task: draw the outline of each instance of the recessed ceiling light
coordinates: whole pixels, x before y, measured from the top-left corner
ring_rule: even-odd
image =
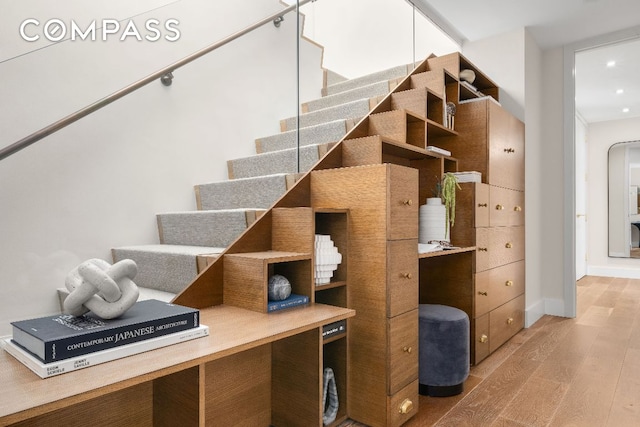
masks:
[[[615,67],[616,63],[615,61],[608,61],[606,65],[609,68]]]
[[[623,113],[627,113],[631,110],[629,108],[623,108]]]
[[[622,89],[618,89],[617,91],[616,89],[616,94],[623,94],[624,92],[624,90]]]

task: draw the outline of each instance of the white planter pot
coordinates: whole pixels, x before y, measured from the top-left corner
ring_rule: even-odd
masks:
[[[447,234],[446,213],[445,207],[440,198],[428,198],[426,205],[420,206],[419,213],[419,243],[426,243],[432,240],[449,241]]]

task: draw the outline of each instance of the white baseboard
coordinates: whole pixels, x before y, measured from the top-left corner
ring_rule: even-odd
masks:
[[[634,267],[618,267],[596,266],[588,266],[587,271],[588,276],[614,277],[621,278],[640,279],[640,268]]]
[[[545,298],[547,299],[542,299],[527,307],[525,311],[525,328],[530,327],[544,315],[549,315],[562,317],[566,317],[564,300],[558,299]]]

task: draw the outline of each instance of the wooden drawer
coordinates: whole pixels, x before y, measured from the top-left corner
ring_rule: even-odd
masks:
[[[417,254],[418,242],[416,239],[387,241],[387,317],[394,317],[398,315],[418,308],[419,295],[418,294],[419,290],[418,253]]]
[[[490,339],[489,344],[490,352],[493,352],[524,327],[525,296],[523,294],[510,301],[494,310],[489,313],[490,331],[489,335]]]
[[[490,352],[490,348],[489,337],[490,333],[489,322],[489,314],[485,314],[485,315],[475,318],[473,322],[474,334],[472,337],[472,344],[471,348],[472,354],[472,363],[476,364],[488,356]]]
[[[417,379],[393,395],[389,396],[387,400],[387,421],[386,425],[390,427],[398,427],[404,424],[412,417],[418,413],[419,403],[419,383]]]
[[[388,320],[388,328],[387,333],[389,357],[387,359],[388,387],[387,394],[391,395],[395,394],[410,383],[418,378],[418,359],[419,355],[418,348],[418,311],[417,309]]]
[[[418,171],[415,169],[395,166],[389,168],[389,185],[387,205],[389,210],[389,215],[387,215],[387,240],[414,239],[418,238],[419,187],[418,182]]]
[[[512,190],[500,187],[490,186],[489,191],[490,216],[489,221],[489,226],[513,226],[524,225],[524,192],[520,191]]]
[[[525,261],[518,261],[475,274],[475,317],[481,316],[513,299],[523,293],[525,289]]]
[[[498,227],[480,228],[476,229],[476,244],[477,248],[476,265],[476,272],[482,271],[524,259],[524,226],[516,227]]]

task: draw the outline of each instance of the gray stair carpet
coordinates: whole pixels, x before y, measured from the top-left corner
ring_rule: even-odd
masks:
[[[214,210],[165,213],[157,215],[158,228],[161,244],[218,247],[226,247],[236,239],[264,210],[244,209],[233,209],[231,210]]]
[[[251,178],[246,178],[196,185],[195,187],[198,209],[203,210],[237,209],[242,208],[255,208],[264,209],[268,208],[279,198],[284,194],[287,189],[287,174],[276,174],[266,176]]]
[[[319,144],[332,142],[336,142],[343,138],[352,126],[348,120],[341,119],[313,126],[305,127],[300,129],[300,145],[303,146],[314,144]],[[288,149],[297,148],[297,134],[296,130],[292,130],[261,138],[256,139],[256,153],[263,153]]]
[[[360,77],[348,80],[327,86],[321,93],[326,96],[353,89],[359,87],[386,80],[391,80],[404,77],[415,67],[412,65],[402,65],[377,72]]]
[[[328,69],[324,69],[323,71],[324,79],[324,87],[338,83],[347,80],[347,78],[333,71]]]
[[[139,286],[176,294],[180,292],[195,279],[198,273],[197,255],[220,254],[225,248],[194,246],[166,245],[144,245],[140,246],[121,247],[112,249],[113,263],[126,259],[130,259],[137,263],[138,273],[133,281]]]
[[[242,178],[255,177],[280,173],[287,173],[294,174],[300,172],[306,172],[327,152],[329,144],[322,144],[318,145],[308,145],[300,148],[300,170],[298,170],[298,150],[295,148],[260,154],[253,156],[231,160],[228,161],[229,178],[233,179]]]
[[[363,117],[369,113],[370,109],[370,100],[367,98],[331,107],[300,115],[300,128],[312,126],[341,119],[358,119]],[[281,131],[294,130],[296,127],[296,117],[291,117],[281,121]]]
[[[374,98],[388,94],[394,84],[393,81],[386,80],[353,89],[326,96],[303,104],[302,107],[302,111],[307,112],[311,112],[331,107],[365,98]]]

